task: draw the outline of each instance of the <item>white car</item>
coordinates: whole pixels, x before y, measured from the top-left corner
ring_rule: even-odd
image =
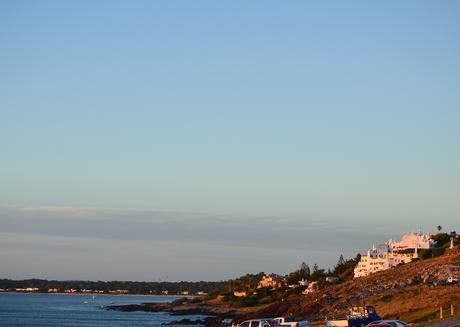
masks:
[[[238,327],[281,327],[281,326],[278,322],[271,318],[262,318],[260,319],[254,319],[245,321],[239,324]]]
[[[307,320],[299,321],[295,321],[293,318],[289,317],[278,317],[273,319],[278,322],[281,326],[290,327],[307,327],[309,326],[309,322]]]
[[[374,321],[368,324],[366,327],[404,327],[408,326],[408,323],[398,320],[376,320],[378,321]]]

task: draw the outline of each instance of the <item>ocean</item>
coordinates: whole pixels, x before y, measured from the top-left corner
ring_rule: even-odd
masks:
[[[69,327],[76,326],[93,327],[159,326],[172,320],[179,320],[184,318],[195,319],[204,318],[200,316],[171,316],[166,313],[136,312],[122,312],[102,309],[102,307],[112,304],[134,304],[144,302],[172,302],[175,298],[144,296],[111,296],[101,295],[93,299],[91,295],[38,294],[28,294],[18,293],[0,294],[0,326],[17,327],[37,326],[58,327],[62,326]]]

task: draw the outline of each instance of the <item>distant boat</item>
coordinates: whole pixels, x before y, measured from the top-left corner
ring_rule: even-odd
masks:
[[[85,304],[86,304],[90,303],[87,301],[82,302]]]
[[[95,300],[96,296],[94,295],[93,294],[92,299]]]

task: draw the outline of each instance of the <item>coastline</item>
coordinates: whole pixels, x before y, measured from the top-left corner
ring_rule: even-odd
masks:
[[[56,295],[79,296],[86,296],[84,295],[93,296],[107,296],[128,297],[144,297],[167,298],[196,298],[200,296],[196,295],[173,295],[175,294],[167,295],[142,294],[118,294],[96,293],[74,293],[56,292],[52,293],[44,292],[0,292],[0,295],[4,294],[13,295],[22,294],[31,295],[35,295],[39,294],[44,295]]]

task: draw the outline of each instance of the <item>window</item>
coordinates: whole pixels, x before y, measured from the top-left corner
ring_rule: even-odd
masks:
[[[240,327],[249,327],[250,322],[248,321],[247,321],[243,322],[243,323],[238,326]]]
[[[251,327],[259,327],[260,323],[260,321],[251,321]],[[398,327],[396,326],[391,326],[394,327]]]

